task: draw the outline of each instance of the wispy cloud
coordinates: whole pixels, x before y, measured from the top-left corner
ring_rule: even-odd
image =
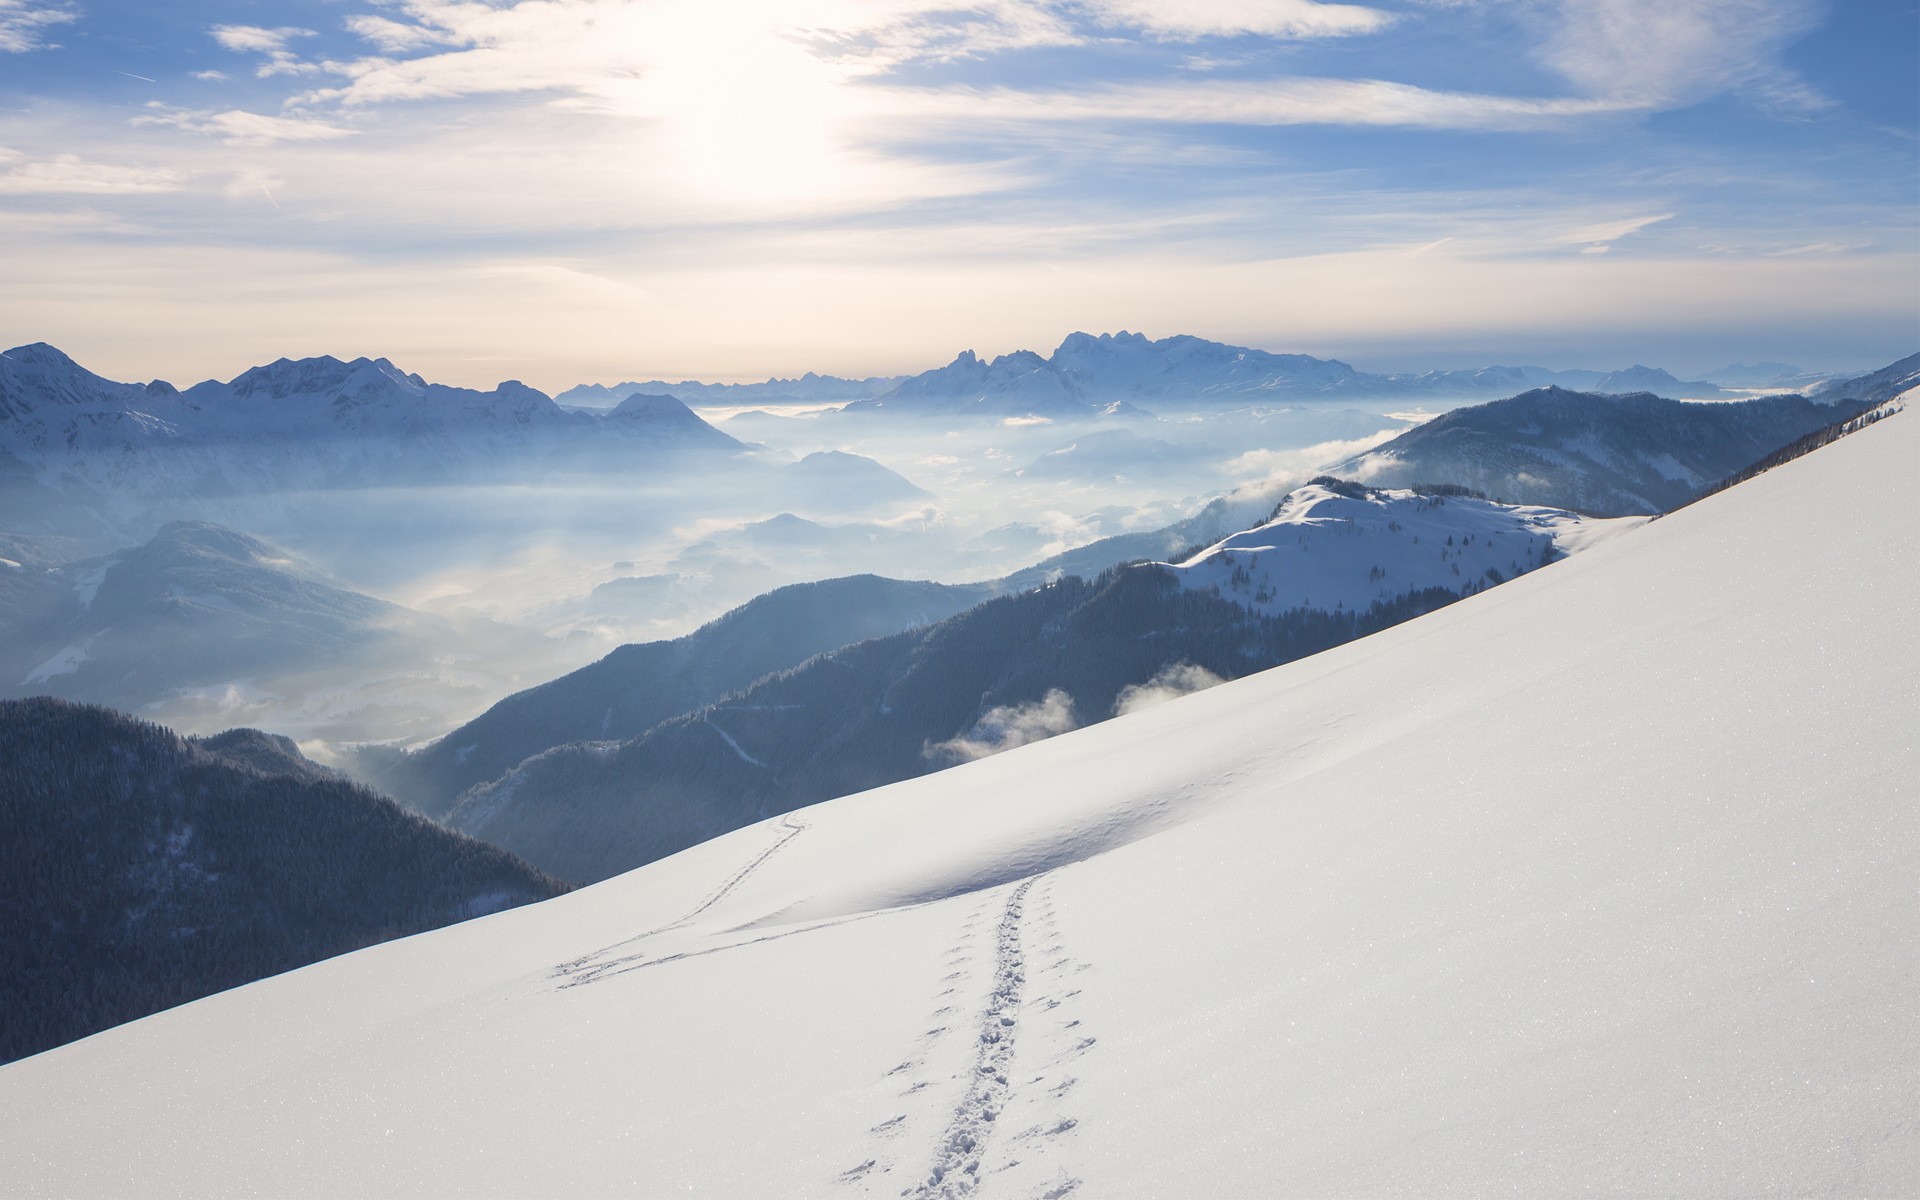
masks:
[[[1442,91],[1384,81],[1294,77],[1251,82],[1220,82],[1111,88],[1073,92],[1039,92],[1014,90],[898,89],[888,92],[891,111],[974,121],[1112,121],[1265,126],[1332,125],[1507,131],[1546,128],[1576,118],[1636,111],[1636,102],[1605,98],[1527,98]]]
[[[1310,0],[1088,0],[1086,8],[1104,23],[1140,29],[1150,35],[1174,39],[1190,39],[1248,34],[1290,38],[1336,37],[1376,32],[1392,22],[1392,15],[1377,9],[1353,4],[1314,2]]]
[[[169,126],[196,133],[214,135],[233,145],[258,145],[275,142],[323,142],[352,136],[355,131],[329,124],[320,119],[299,115],[278,116],[241,110],[212,111],[178,109],[159,102],[149,103],[147,114],[133,120],[136,125]]]
[[[1550,30],[1541,47],[1541,58],[1587,95],[1615,97],[1652,109],[1675,107],[1735,88],[1756,88],[1775,102],[1801,108],[1823,106],[1826,99],[1804,85],[1780,59],[1785,47],[1818,26],[1824,6],[1816,0],[1563,0],[1550,8]]]
[[[1575,229],[1554,240],[1562,244],[1583,246],[1582,253],[1591,254],[1609,253],[1612,244],[1655,224],[1671,220],[1676,214],[1669,212],[1602,222]]]
[[[22,154],[0,147],[0,195],[132,195],[177,191],[186,178],[183,172],[169,169],[114,165],[86,161],[74,155],[62,154],[47,159],[29,160]]]
[[[235,52],[262,54],[266,60],[256,70],[256,77],[267,78],[277,75],[307,75],[317,73],[323,69],[319,64],[301,60],[292,49],[293,39],[315,37],[317,31],[296,27],[269,28],[245,25],[215,25],[208,32],[222,48]]]
[[[62,3],[34,3],[29,0],[0,0],[0,53],[23,53],[46,48],[45,32],[51,27],[76,21],[79,14],[73,5]]]
[[[355,14],[346,18],[346,29],[374,44],[383,53],[403,53],[432,47],[459,44],[460,36],[451,29],[431,23],[397,21],[387,17],[368,14]]]

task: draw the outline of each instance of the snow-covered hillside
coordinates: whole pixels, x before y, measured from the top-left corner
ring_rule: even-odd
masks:
[[[1328,478],[1290,492],[1270,522],[1233,535],[1171,568],[1186,587],[1208,589],[1254,610],[1276,614],[1299,608],[1358,612],[1405,595],[1437,588],[1456,593],[1477,591],[1530,571],[1562,555],[1643,523],[1643,518],[1590,519],[1561,509],[1503,505],[1468,496],[1369,488]]]
[[[0,1069],[0,1175],[13,1195],[633,1194],[743,1196],[1911,1195],[1920,1192],[1920,959],[1915,663],[1920,517],[1908,481],[1920,420],[1903,414],[1721,494],[1470,600],[1329,653],[959,768],[793,813],[542,905],[358,953],[244,988]]]

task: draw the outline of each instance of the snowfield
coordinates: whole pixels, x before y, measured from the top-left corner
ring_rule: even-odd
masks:
[[[0,1069],[0,1178],[11,1195],[1371,1196],[1920,1195],[1920,942],[1916,639],[1910,604],[1920,582],[1920,510],[1909,489],[1920,418],[1903,414],[1694,506],[1451,607],[1333,651],[1016,751],[767,821],[567,897],[364,951],[226,993]]]

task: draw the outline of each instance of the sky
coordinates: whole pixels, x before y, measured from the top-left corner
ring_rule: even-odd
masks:
[[[1525,363],[1609,369],[1647,361],[1688,377],[1734,361],[1784,361],[1812,370],[1879,367],[1920,347],[1920,4],[1903,0],[1401,0],[1346,4],[1293,0],[255,0],[0,0],[0,344],[48,341],[114,378],[222,379],[283,355],[384,356],[440,382],[484,386],[512,377],[546,389],[633,378],[747,380],[812,371],[854,376],[926,370],[961,351],[1049,350],[1072,330],[1186,333],[1389,371]]]

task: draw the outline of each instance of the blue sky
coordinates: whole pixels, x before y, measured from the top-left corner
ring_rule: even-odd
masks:
[[[1048,349],[1072,329],[1188,333],[1392,369],[1526,362],[1608,368],[1646,360],[1686,373],[1763,357],[1819,369],[1880,365],[1920,345],[1920,5],[1779,0],[1078,0],[295,0],[200,0],[164,5],[84,0],[0,0],[0,251],[8,265],[0,337],[52,341],[108,374],[198,379],[287,354],[381,354],[449,383],[519,377],[540,386],[644,375],[748,378],[813,369],[848,374],[922,369],[961,350]]]

